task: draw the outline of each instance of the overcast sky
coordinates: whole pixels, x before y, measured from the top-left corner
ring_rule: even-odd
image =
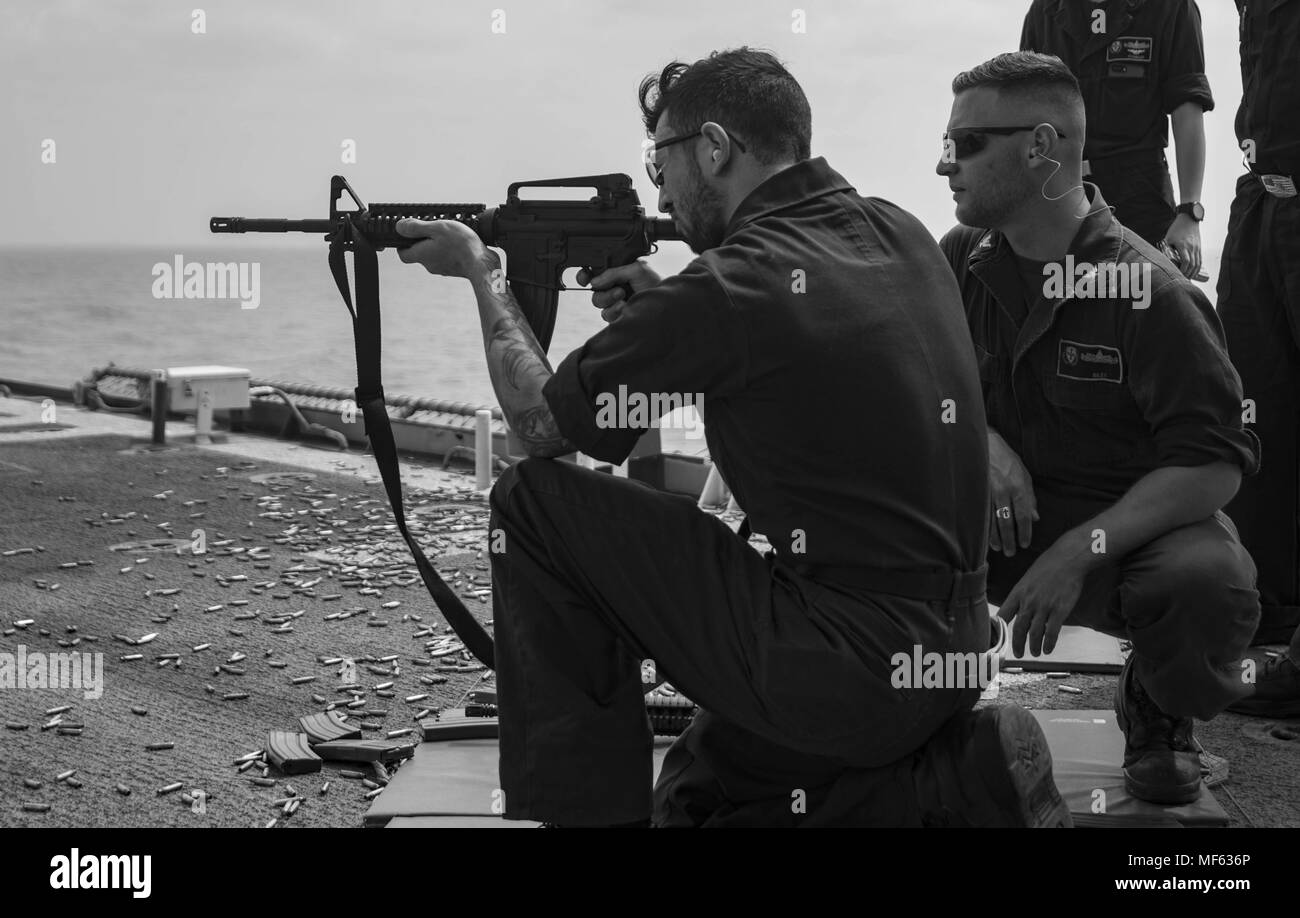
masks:
[[[804,87],[813,108],[813,154],[824,156],[864,194],[885,197],[914,212],[938,235],[952,224],[952,201],[933,169],[951,100],[949,85],[954,73],[1017,45],[1027,0],[613,0],[366,0],[8,0],[0,36],[0,173],[8,206],[0,230],[0,245],[114,243],[191,245],[214,241],[206,230],[209,216],[325,216],[329,175],[343,172],[365,200],[500,202],[509,181],[620,171],[629,173],[653,213],[654,194],[638,160],[642,131],[634,93],[640,78],[674,58],[692,61],[716,49],[748,44],[774,50]],[[1220,249],[1234,180],[1241,168],[1231,123],[1240,95],[1235,8],[1228,0],[1202,2],[1209,79],[1219,107],[1208,115],[1205,248]],[[340,162],[343,139],[357,142],[357,163]],[[45,139],[56,141],[56,164],[40,162]],[[192,33],[192,9],[206,13],[206,34]],[[793,10],[806,13],[806,34],[792,33]],[[504,11],[505,34],[493,33],[494,10]]]

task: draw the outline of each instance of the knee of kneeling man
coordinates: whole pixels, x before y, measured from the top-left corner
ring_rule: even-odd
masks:
[[[557,463],[553,460],[528,457],[511,465],[499,475],[489,497],[489,506],[496,511],[502,510],[513,492],[520,488],[527,490],[541,481],[554,475]]]
[[[524,462],[519,462],[509,466],[499,474],[489,494],[489,507],[493,515],[504,512],[509,498],[513,491],[520,485],[520,467]]]
[[[1191,552],[1171,562],[1156,580],[1160,589],[1195,604],[1222,611],[1237,606],[1245,606],[1258,601],[1255,591],[1255,568],[1248,554],[1240,547],[1223,546],[1210,550]]]

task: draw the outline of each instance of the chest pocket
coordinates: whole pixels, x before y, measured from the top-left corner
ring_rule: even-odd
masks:
[[[1066,463],[1093,466],[1122,464],[1133,459],[1142,449],[1147,436],[1145,423],[1126,383],[1097,380],[1083,380],[1053,375],[1045,379],[1044,394],[1054,416],[1054,424],[1049,425],[1065,454],[1061,457]]]
[[[1140,36],[1121,36],[1111,41],[1106,50],[1107,76],[1112,79],[1125,80],[1141,80],[1147,77],[1154,63],[1154,41],[1152,37]]]
[[[1137,140],[1147,131],[1150,116],[1158,110],[1158,97],[1154,93],[1155,64],[1153,58],[1153,37],[1122,36],[1112,40],[1105,50],[1105,61],[1100,82],[1100,122],[1096,127],[1106,135]]]
[[[1087,412],[1124,413],[1126,409],[1136,410],[1136,405],[1126,384],[1097,380],[1082,380],[1053,376],[1046,381],[1045,396],[1055,407]]]

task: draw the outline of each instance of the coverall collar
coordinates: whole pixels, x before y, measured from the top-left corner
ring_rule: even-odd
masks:
[[[739,205],[729,221],[724,238],[728,238],[750,221],[811,199],[842,191],[854,192],[853,186],[828,165],[824,157],[816,157],[799,162],[776,173],[757,186]]]
[[[1086,263],[1095,265],[1119,261],[1124,235],[1132,234],[1114,218],[1097,185],[1085,182],[1085,191],[1089,200],[1089,215],[1083,219],[1067,253],[1076,265]],[[1013,250],[1003,234],[995,230],[986,234],[969,258],[969,269],[1001,303],[1020,295],[1020,281]],[[1012,364],[1012,370],[1034,343],[1051,328],[1059,311],[1070,298],[1073,291],[1072,286],[1065,296],[1052,301],[1049,309],[1042,302],[1028,314],[1017,337]]]

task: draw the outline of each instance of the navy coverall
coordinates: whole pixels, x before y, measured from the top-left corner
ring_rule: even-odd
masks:
[[[1300,378],[1300,199],[1295,190],[1300,181],[1300,0],[1238,0],[1241,16],[1240,53],[1244,92],[1234,125],[1251,171],[1237,180],[1218,283],[1218,308],[1232,358],[1242,376],[1248,419],[1264,444],[1261,473],[1246,482],[1228,509],[1258,566],[1262,611],[1258,642],[1292,642],[1292,659],[1300,659]]]
[[[1253,474],[1258,464],[1258,441],[1241,423],[1241,382],[1229,360],[1220,325],[1207,298],[1160,253],[1114,220],[1100,194],[1093,194],[1090,209],[1068,251],[1078,267],[1151,263],[1145,309],[1115,289],[1100,297],[1080,285],[1073,296],[1048,297],[1043,287],[1028,291],[1015,255],[1001,233],[957,226],[940,241],[961,287],[980,370],[989,424],[1020,457],[1032,479],[1040,519],[1033,526],[1031,546],[1009,557],[989,552],[989,598],[999,604],[1038,556],[1062,535],[1112,506],[1140,479],[1158,467],[1230,462]],[[1207,719],[1249,692],[1238,666],[1260,616],[1254,566],[1229,517],[1219,511],[1212,518],[1173,530],[1095,571],[1067,622],[1133,641],[1136,676],[1159,706],[1169,714]]]
[[[500,720],[500,776],[508,817],[579,825],[636,821],[652,814],[652,738],[642,696],[640,660],[645,659],[703,709],[670,751],[653,797],[653,819],[661,825],[916,823],[908,759],[952,714],[972,707],[979,688],[894,689],[891,659],[896,652],[981,652],[990,645],[984,578],[987,443],[978,376],[955,282],[934,240],[914,217],[886,201],[862,197],[820,157],[789,166],[757,187],[732,215],[722,244],[628,302],[622,315],[564,359],[543,389],[563,436],[585,453],[617,464],[644,431],[599,425],[601,393],[702,393],[709,451],[754,525],[776,549],[765,557],[690,499],[559,461],[526,459],[503,474],[491,494],[492,528],[504,532],[505,551],[492,555]],[[791,805],[794,792],[804,791],[806,813]]]
[[[1122,224],[1157,246],[1175,219],[1175,200],[1164,151],[1168,142],[1168,115],[1184,103],[1197,102],[1205,112],[1215,107],[1205,70],[1200,14],[1193,0],[1112,0],[1100,5],[1077,0],[1034,0],[1024,20],[1020,48],[1060,56],[1080,83],[1086,111],[1085,178],[1098,184]],[[1094,32],[1094,21],[1106,27]],[[1092,18],[1099,9],[1105,19]]]

